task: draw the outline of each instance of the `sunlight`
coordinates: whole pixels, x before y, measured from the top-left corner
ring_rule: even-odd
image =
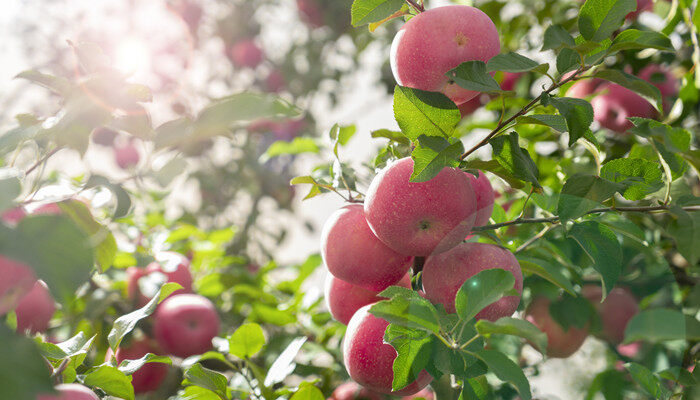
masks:
[[[146,73],[150,70],[151,64],[151,56],[149,48],[141,39],[130,37],[120,43],[117,48],[115,54],[115,67],[125,73],[133,74],[136,73]]]

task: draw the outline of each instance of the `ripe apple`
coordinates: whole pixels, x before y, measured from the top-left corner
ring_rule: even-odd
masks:
[[[392,391],[393,371],[392,366],[397,354],[396,350],[390,345],[383,341],[385,331],[389,323],[369,313],[370,304],[358,309],[351,319],[347,328],[343,343],[344,363],[348,373],[353,380],[364,387],[375,392],[400,396],[406,396],[414,394],[429,384],[433,378],[425,369],[419,373],[417,379],[399,391]]]
[[[218,334],[220,322],[219,317],[213,303],[205,297],[194,294],[179,294],[170,297],[161,303],[156,312],[154,326],[154,336],[160,346],[168,353],[183,358],[204,353],[212,348],[212,339]]]
[[[334,318],[343,324],[347,325],[354,313],[360,308],[368,304],[372,304],[383,299],[377,295],[380,292],[368,290],[362,287],[346,282],[335,277],[331,274],[328,274],[325,282],[325,298],[327,306]],[[411,288],[410,275],[406,274],[400,281],[394,285],[407,288]]]
[[[650,64],[639,71],[639,78],[647,81],[659,89],[663,99],[664,111],[668,112],[679,92],[679,81],[667,67],[659,64]]]
[[[489,17],[477,8],[464,5],[453,5],[431,9],[416,15],[403,26],[394,39],[391,50],[390,61],[394,77],[399,85],[427,91],[441,92],[459,105],[477,96],[479,92],[463,89],[447,78],[446,73],[464,62],[476,60],[486,62],[500,52],[500,41],[497,29]]]
[[[85,386],[78,384],[73,383],[69,384],[58,384],[55,388],[59,393],[55,395],[43,394],[37,396],[37,400],[100,400],[97,395]]]
[[[580,80],[576,81],[566,92],[566,96],[576,98],[585,99],[592,95],[597,91],[598,87],[602,85],[605,81],[601,79],[597,78],[587,78]]]
[[[99,127],[92,131],[92,141],[96,144],[104,146],[112,146],[118,134],[115,130],[109,128],[103,127]]]
[[[3,315],[9,311],[15,309],[21,298],[31,291],[37,279],[32,268],[25,264],[0,255],[0,275],[3,279],[0,279],[0,315]]]
[[[192,293],[193,278],[190,271],[190,260],[183,255],[173,252],[161,252],[156,255],[156,261],[152,262],[144,269],[136,267],[129,267],[127,270],[127,291],[129,299],[134,299],[138,297],[138,304],[142,306],[146,304],[156,293],[159,288],[165,283],[171,282],[180,284],[183,288],[175,292],[178,293]]]
[[[430,180],[425,182],[409,182],[414,163],[411,158],[404,158],[389,165],[376,175],[369,186],[364,204],[365,216],[372,230],[381,241],[394,250],[404,255],[425,256],[445,251],[455,246],[465,238],[474,225],[476,217],[476,196],[468,178],[463,171],[454,168],[446,167]]]
[[[18,206],[5,211],[0,215],[0,219],[4,222],[9,225],[15,225],[19,223],[27,214],[23,207]]]
[[[318,28],[324,25],[323,14],[319,4],[313,0],[296,0],[297,7],[302,18],[311,28]]]
[[[34,284],[33,288],[21,299],[15,310],[17,318],[17,332],[23,332],[28,331],[32,334],[48,330],[49,323],[56,309],[54,301],[46,285],[43,281],[38,280]]]
[[[472,114],[484,104],[482,100],[482,96],[479,95],[457,106],[459,111],[460,111],[460,115],[462,119]]]
[[[265,86],[268,92],[277,93],[283,90],[286,85],[286,81],[284,76],[280,70],[274,68],[268,75],[265,79]]]
[[[367,223],[362,205],[356,204],[350,204],[334,212],[325,223],[322,231],[321,252],[324,262],[331,274],[344,281],[376,292],[381,291],[399,281],[406,273],[411,264],[411,257],[402,255],[389,248],[375,236]]]
[[[600,337],[614,344],[620,344],[623,340],[626,327],[630,319],[639,312],[638,302],[631,293],[626,289],[618,287],[613,289],[602,303],[602,287],[594,285],[587,285],[582,288],[582,295],[586,298],[593,304],[600,316],[602,324],[602,330]]]
[[[501,90],[511,91],[515,90],[515,87],[521,77],[522,77],[523,73],[504,72],[503,78],[500,84]]]
[[[32,215],[61,215],[63,212],[59,206],[55,203],[48,203],[42,205],[31,212]]]
[[[472,173],[464,172],[469,179],[476,196],[476,216],[474,224],[475,227],[482,226],[487,224],[493,212],[494,207],[495,193],[489,180],[483,171],[478,171],[479,178],[476,178]]]
[[[355,382],[349,381],[338,386],[333,392],[328,400],[384,400],[385,396],[382,394],[374,392],[361,386]]]
[[[645,11],[651,11],[653,8],[653,0],[637,0],[637,7],[635,11],[629,13],[625,18],[629,21],[636,20],[641,13]]]
[[[521,268],[515,257],[510,251],[495,245],[483,243],[462,243],[449,251],[431,256],[426,259],[423,270],[423,288],[430,302],[443,304],[449,313],[455,313],[455,298],[458,291],[467,279],[484,270],[498,268],[511,272],[515,279],[514,288],[522,295],[523,281]],[[502,317],[511,316],[517,309],[521,296],[507,296],[486,307],[477,314],[476,318],[494,321]]]
[[[598,89],[601,93],[590,101],[594,111],[594,118],[602,126],[615,132],[622,133],[629,129],[634,125],[626,118],[633,117],[654,118],[658,115],[656,109],[646,100],[636,93],[619,85],[612,83],[604,83]]]
[[[428,386],[420,391],[410,396],[406,396],[401,399],[404,400],[410,400],[420,398],[422,398],[426,400],[434,400],[435,398],[435,394]]]
[[[228,58],[235,66],[239,67],[256,68],[263,60],[264,55],[262,51],[255,42],[254,40],[249,38],[250,39],[243,39],[235,43],[227,49],[227,54]]]
[[[525,314],[525,319],[533,324],[546,334],[548,340],[547,347],[547,356],[551,358],[567,358],[576,352],[582,345],[588,335],[588,328],[581,329],[571,326],[565,331],[552,317],[549,310],[550,300],[545,297],[536,297],[527,308]]]
[[[131,374],[133,387],[136,394],[149,392],[158,389],[168,373],[168,367],[166,363],[145,363],[137,372]],[[117,365],[126,360],[137,360],[149,353],[159,355],[163,354],[162,350],[150,339],[146,339],[134,340],[126,346],[119,347],[115,355]],[[106,360],[110,359],[112,354],[107,354]]]
[[[115,160],[118,166],[122,169],[126,170],[136,166],[139,162],[140,158],[139,153],[132,141],[125,144],[119,145],[114,147],[114,152]]]

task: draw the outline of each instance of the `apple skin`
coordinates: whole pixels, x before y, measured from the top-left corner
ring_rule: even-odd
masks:
[[[32,268],[25,264],[0,255],[0,276],[3,276],[0,280],[0,315],[3,315],[9,311],[15,309],[22,298],[32,290],[33,286],[37,279]]]
[[[488,178],[483,171],[478,171],[479,178],[476,178],[472,173],[464,172],[469,179],[476,196],[476,216],[474,226],[482,226],[487,224],[493,212],[494,207],[495,195],[493,188]]]
[[[321,236],[321,254],[325,264],[330,272],[336,277],[346,282],[377,292],[381,291],[399,281],[406,273],[411,264],[411,257],[402,255],[389,248],[376,237],[367,223],[362,205],[350,203],[332,214],[324,225]]]
[[[132,141],[123,145],[117,146],[114,147],[114,154],[116,163],[121,169],[126,170],[135,167],[139,162],[140,158],[139,153]]]
[[[486,62],[500,52],[500,41],[497,29],[489,17],[477,8],[464,5],[451,5],[428,10],[415,16],[404,25],[397,34],[392,44],[390,60],[394,77],[399,85],[427,91],[441,92],[459,105],[477,96],[479,92],[464,89],[449,81],[445,74],[462,63],[476,60]]]
[[[179,294],[170,297],[161,303],[156,312],[154,326],[154,336],[161,348],[167,353],[183,358],[204,353],[212,348],[212,339],[219,333],[220,320],[213,303],[205,297],[194,294]]]
[[[348,324],[351,318],[358,309],[368,304],[372,304],[382,299],[377,291],[371,291],[359,286],[346,282],[335,277],[331,274],[327,274],[324,288],[326,304],[334,319],[346,325]],[[399,286],[411,289],[410,275],[406,274],[395,286]]]
[[[348,325],[343,343],[344,364],[350,377],[356,382],[369,390],[381,393],[402,396],[408,396],[416,393],[429,384],[433,378],[425,369],[419,373],[417,379],[404,388],[398,391],[392,391],[393,370],[392,366],[397,354],[396,350],[389,344],[383,342],[384,334],[389,323],[369,313],[370,305],[366,305],[358,310],[353,316]]]
[[[166,363],[145,363],[138,371],[131,375],[133,388],[136,394],[149,392],[158,389],[168,373],[168,367]],[[119,347],[114,356],[118,365],[125,360],[137,360],[149,353],[157,355],[162,355],[163,353],[156,344],[150,339],[142,339],[138,340],[134,340],[126,347]],[[106,362],[112,357],[110,348],[106,355]]]
[[[19,206],[12,208],[5,211],[0,215],[0,219],[7,224],[13,226],[19,223],[27,214],[26,210]]]
[[[156,260],[148,265],[145,269],[136,267],[129,267],[126,272],[127,276],[127,291],[129,299],[134,299],[138,297],[138,304],[141,306],[145,305],[151,298],[141,293],[139,286],[139,280],[152,274],[164,274],[166,279],[165,282],[171,282],[180,284],[183,288],[174,293],[192,293],[193,278],[190,271],[190,260],[186,257],[178,253],[164,251],[156,255]]]
[[[654,107],[646,100],[636,93],[619,85],[612,83],[605,83],[598,88],[601,93],[590,101],[594,111],[594,118],[600,125],[617,133],[623,133],[634,126],[627,118],[632,117],[655,118],[658,114]]]
[[[472,114],[477,110],[484,104],[482,100],[482,96],[475,96],[475,97],[457,106],[460,113],[461,118],[463,119]]]
[[[435,394],[428,386],[420,391],[410,396],[406,396],[401,399],[404,400],[410,400],[418,398],[423,398],[426,400],[434,400],[435,398]]]
[[[572,355],[581,347],[588,335],[588,328],[580,329],[572,326],[566,331],[551,317],[549,309],[551,301],[545,297],[537,297],[530,303],[525,312],[525,319],[533,324],[546,334],[548,340],[547,349],[547,356],[551,358],[566,358]]]
[[[54,395],[43,394],[37,396],[37,400],[100,400],[96,394],[86,387],[82,385],[73,383],[69,384],[58,384],[55,388],[60,394]]]
[[[430,302],[443,304],[449,313],[455,313],[455,297],[459,289],[467,279],[484,270],[498,268],[511,272],[515,279],[514,288],[522,295],[523,283],[522,272],[519,263],[511,252],[498,246],[484,243],[463,243],[446,252],[428,257],[425,262],[423,270],[423,288]],[[520,296],[507,296],[486,307],[476,315],[476,319],[485,319],[491,321],[510,316],[516,311],[520,301]]]
[[[520,79],[522,77],[523,73],[504,72],[503,78],[500,84],[501,89],[508,91],[513,91],[516,85]]]
[[[301,134],[306,127],[306,121],[302,119],[296,120],[289,120],[273,124],[270,130],[277,140],[290,141]]]
[[[636,20],[641,13],[645,11],[651,11],[653,8],[653,0],[637,0],[637,7],[635,11],[629,13],[625,18],[629,21]]]
[[[342,384],[335,389],[328,400],[384,400],[385,395],[371,391],[361,386],[355,382],[350,381]]]
[[[31,212],[32,215],[61,215],[63,212],[61,208],[55,203],[48,203],[42,205]]]
[[[446,167],[428,182],[409,182],[414,163],[411,158],[403,158],[389,165],[375,176],[367,192],[364,204],[365,216],[372,230],[379,239],[392,249],[402,254],[416,256],[426,256],[448,250],[461,242],[473,228],[476,217],[476,196],[468,178],[463,171],[454,168]]]
[[[265,86],[268,92],[277,93],[282,91],[286,86],[286,80],[284,76],[280,70],[276,69],[271,71],[265,79]]]
[[[322,12],[317,2],[312,0],[296,0],[296,4],[299,11],[300,15],[304,21],[312,28],[318,28],[324,25],[323,16]]]
[[[598,87],[602,85],[605,81],[601,79],[597,78],[587,78],[578,81],[573,84],[566,92],[566,96],[569,97],[584,99],[592,95],[596,92]]]
[[[48,329],[50,321],[56,309],[54,301],[45,283],[39,280],[34,283],[33,288],[21,299],[15,310],[17,318],[17,332],[24,332],[28,330],[32,335],[39,332],[44,332]]]
[[[668,112],[673,104],[674,101],[679,92],[679,81],[667,67],[659,64],[650,64],[640,70],[638,75],[641,79],[645,80],[658,88],[662,96],[663,100],[664,111]]]
[[[626,327],[630,319],[639,312],[638,302],[634,297],[627,289],[619,287],[614,288],[608,295],[605,300],[601,304],[602,294],[602,287],[594,285],[587,285],[582,288],[582,295],[590,301],[596,309],[600,316],[602,324],[601,338],[617,345],[623,341]]]
[[[262,63],[264,56],[262,51],[255,42],[254,40],[249,38],[250,39],[243,39],[235,43],[227,49],[227,55],[230,60],[235,66],[243,68],[255,68]]]

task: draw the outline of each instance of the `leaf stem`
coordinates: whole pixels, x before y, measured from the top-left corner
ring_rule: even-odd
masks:
[[[62,148],[60,146],[55,148],[38,160],[28,169],[25,171],[25,175],[29,174],[45,162],[52,156]]]
[[[459,347],[460,350],[463,350],[480,337],[481,335],[477,333],[477,334]]]
[[[416,3],[414,0],[405,0],[407,4],[417,11],[419,13],[424,12],[425,10],[424,6],[425,5]]]

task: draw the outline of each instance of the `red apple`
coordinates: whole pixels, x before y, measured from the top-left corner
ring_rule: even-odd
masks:
[[[314,28],[318,28],[324,25],[323,16],[322,10],[317,2],[313,0],[296,0],[297,7],[302,18],[310,27]]]
[[[369,225],[378,238],[388,246],[401,254],[417,256],[425,256],[445,251],[455,246],[465,238],[474,225],[476,217],[476,196],[468,178],[462,170],[446,167],[436,176],[427,182],[409,182],[414,163],[411,158],[404,158],[389,165],[375,176],[367,192],[364,204],[365,216]]]
[[[126,170],[135,167],[139,162],[140,158],[139,153],[135,146],[131,141],[123,145],[115,146],[114,149],[115,160],[117,164],[120,168]]]
[[[63,212],[57,203],[48,203],[42,205],[31,212],[32,215],[61,215]]]
[[[362,287],[346,282],[335,277],[331,273],[326,276],[325,289],[325,298],[328,309],[336,320],[346,325],[348,324],[351,318],[358,309],[368,304],[372,304],[382,299],[378,294],[380,292],[368,290]],[[395,285],[407,288],[411,288],[410,274],[407,274]]]
[[[9,225],[15,225],[19,223],[28,213],[20,206],[15,207],[4,211],[0,216],[0,220],[1,220]]]
[[[266,89],[270,92],[277,93],[281,91],[285,88],[286,84],[286,80],[285,80],[284,76],[280,70],[275,69],[271,71],[265,79],[265,85]]]
[[[429,384],[433,378],[424,370],[419,373],[417,379],[399,391],[392,391],[393,371],[392,367],[394,360],[397,356],[397,351],[389,344],[383,342],[384,334],[389,323],[369,313],[370,304],[359,309],[349,322],[343,342],[344,363],[348,373],[353,380],[369,390],[381,393],[403,396],[415,394]]]
[[[628,14],[626,17],[627,20],[630,21],[637,19],[640,14],[645,11],[651,11],[653,8],[653,0],[637,0],[637,6],[636,10]]]
[[[307,125],[304,119],[300,119],[298,120],[289,120],[273,124],[271,131],[277,140],[290,141],[301,134]]]
[[[566,92],[566,96],[576,98],[585,99],[592,95],[597,91],[598,87],[602,85],[605,81],[601,79],[597,78],[587,78],[580,80],[576,81]],[[567,74],[566,76],[571,74]]]
[[[406,396],[401,399],[404,400],[410,400],[415,399],[422,398],[426,400],[434,400],[435,398],[435,394],[428,386],[420,391],[410,396]]]
[[[630,129],[633,125],[627,118],[632,117],[655,118],[658,114],[655,108],[646,100],[636,93],[619,85],[612,83],[606,83],[597,88],[601,93],[590,101],[593,107],[595,120],[602,126],[615,132],[622,133]]]
[[[550,304],[550,300],[545,297],[536,297],[527,308],[525,314],[525,319],[537,326],[540,330],[546,334],[548,340],[547,347],[547,356],[551,358],[567,358],[576,352],[582,345],[588,335],[588,328],[581,329],[571,326],[565,331],[552,317],[549,310]]]
[[[218,334],[220,322],[219,317],[213,303],[205,297],[194,294],[180,294],[170,297],[160,304],[155,314],[154,335],[159,345],[168,353],[183,358],[204,353],[212,348],[212,339]]]
[[[379,393],[373,392],[361,386],[355,382],[350,381],[342,384],[335,389],[328,400],[384,400],[385,396]]]
[[[234,43],[229,49],[228,47],[227,55],[230,60],[235,66],[239,67],[256,68],[263,60],[264,55],[262,51],[258,46],[253,39],[244,39]]]
[[[138,298],[138,305],[145,305],[156,293],[159,288],[165,283],[171,282],[180,284],[183,288],[177,291],[177,293],[188,293],[192,292],[193,278],[190,271],[190,260],[183,255],[173,252],[161,252],[156,255],[156,261],[152,262],[144,269],[136,267],[129,267],[127,270],[127,291],[130,299]]]
[[[356,204],[351,204],[340,209],[331,215],[324,225],[322,232],[321,253],[328,270],[336,277],[346,282],[377,292],[398,282],[406,273],[411,264],[411,257],[402,255],[389,248],[374,235],[367,223],[362,205]]]
[[[28,330],[32,335],[39,332],[44,332],[48,329],[50,321],[56,309],[54,301],[46,285],[43,281],[36,281],[33,287],[20,301],[15,311],[17,318],[17,332],[24,332]]]
[[[32,269],[27,265],[18,261],[13,260],[3,255],[0,255],[0,275],[3,279],[0,279],[0,316],[16,308],[21,298],[31,291],[37,279]]]
[[[75,383],[69,384],[58,384],[55,388],[58,394],[54,395],[42,394],[37,396],[37,400],[100,400],[96,394],[86,387]]]
[[[509,251],[496,245],[481,243],[463,243],[446,252],[428,257],[425,262],[423,270],[423,286],[427,298],[432,302],[444,305],[446,310],[451,313],[455,313],[455,298],[458,291],[467,279],[484,270],[499,268],[512,273],[515,279],[514,288],[522,295],[523,281],[521,268],[514,255]],[[517,309],[521,296],[506,296],[483,309],[476,315],[476,319],[485,319],[494,321],[502,317],[511,316]]]
[[[623,340],[626,327],[630,319],[639,312],[638,302],[627,289],[616,287],[609,293],[604,302],[600,302],[602,298],[602,287],[594,285],[587,285],[582,288],[582,295],[592,303],[598,312],[600,316],[602,324],[602,331],[600,337],[614,344],[620,344]]]
[[[461,118],[464,118],[472,114],[484,104],[482,97],[482,95],[479,95],[457,106],[460,113]]]
[[[515,90],[515,87],[520,78],[522,77],[523,73],[504,72],[503,78],[500,84],[501,90],[511,91]]]
[[[479,178],[476,178],[472,173],[464,172],[469,179],[476,196],[476,216],[474,226],[482,226],[488,223],[493,212],[494,207],[495,193],[489,180],[483,171],[478,171]]]
[[[146,363],[137,371],[131,375],[133,388],[136,394],[149,392],[158,389],[168,373],[168,368],[167,364],[161,363]],[[133,340],[129,345],[118,348],[115,357],[118,365],[125,360],[137,360],[149,353],[160,355],[164,354],[153,341],[149,339]],[[108,360],[111,354],[108,354]]]
[[[464,89],[449,80],[445,74],[464,62],[476,60],[486,62],[500,52],[500,41],[497,29],[489,17],[477,8],[464,5],[453,5],[431,9],[416,15],[403,26],[394,39],[391,50],[390,60],[394,77],[399,85],[429,91],[442,92],[459,105],[477,96],[479,92]]]
[[[679,92],[679,81],[667,67],[659,64],[649,64],[639,72],[639,78],[647,81],[658,88],[662,96],[663,100],[664,111],[668,112],[673,104],[674,101]]]

